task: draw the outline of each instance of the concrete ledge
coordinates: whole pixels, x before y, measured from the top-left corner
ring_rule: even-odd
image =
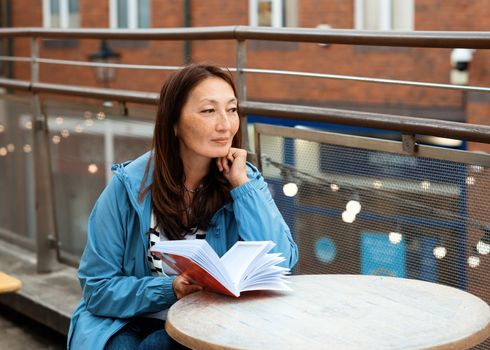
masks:
[[[67,336],[70,318],[81,297],[80,285],[76,276],[76,268],[62,265],[60,270],[52,273],[40,274],[36,273],[36,259],[34,253],[12,244],[0,241],[0,270],[21,280],[23,285],[19,291],[14,293],[0,294],[0,303],[62,334]]]

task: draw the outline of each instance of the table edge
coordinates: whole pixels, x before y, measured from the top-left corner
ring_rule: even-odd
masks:
[[[476,346],[480,344],[490,337],[490,320],[486,326],[479,331],[469,336],[449,343],[438,345],[434,347],[429,348],[426,350],[457,350],[468,349],[472,347]]]
[[[180,331],[169,322],[167,320],[165,323],[165,330],[170,336],[172,338],[180,344],[192,349],[220,350],[233,350],[238,348],[234,348],[212,343],[210,343],[188,335]]]

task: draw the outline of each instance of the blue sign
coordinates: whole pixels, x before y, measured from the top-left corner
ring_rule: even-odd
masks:
[[[318,260],[324,263],[330,263],[335,259],[336,255],[336,246],[333,240],[327,237],[322,237],[317,240],[317,241],[315,245],[315,255]]]
[[[403,239],[397,243],[393,243],[390,241],[387,233],[381,233],[365,231],[361,233],[361,274],[368,275],[374,275],[400,277],[406,277],[406,251],[405,242]]]

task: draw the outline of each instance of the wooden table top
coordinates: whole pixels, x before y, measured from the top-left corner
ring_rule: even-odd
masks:
[[[14,277],[13,277],[2,272],[0,272],[0,293],[3,293],[14,292],[20,289],[22,285],[22,282]]]
[[[366,349],[466,349],[483,341],[490,335],[490,308],[487,303],[472,294],[447,286],[415,280],[376,276],[350,275],[300,275],[290,277],[292,292],[248,292],[237,298],[206,292],[195,293],[180,300],[171,307],[167,317],[166,330],[175,339],[186,346],[195,349]]]

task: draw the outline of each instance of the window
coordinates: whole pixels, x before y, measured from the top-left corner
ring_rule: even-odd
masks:
[[[126,28],[130,29],[145,28],[150,28],[150,0],[109,0],[110,16],[110,28]]]
[[[79,5],[78,0],[43,0],[43,27],[60,28],[76,28],[80,27],[80,18]]]
[[[249,0],[249,21],[251,26],[282,27],[296,27],[298,15],[297,2],[299,0]]]
[[[414,0],[355,0],[355,28],[359,30],[397,30],[408,31],[414,29]]]

